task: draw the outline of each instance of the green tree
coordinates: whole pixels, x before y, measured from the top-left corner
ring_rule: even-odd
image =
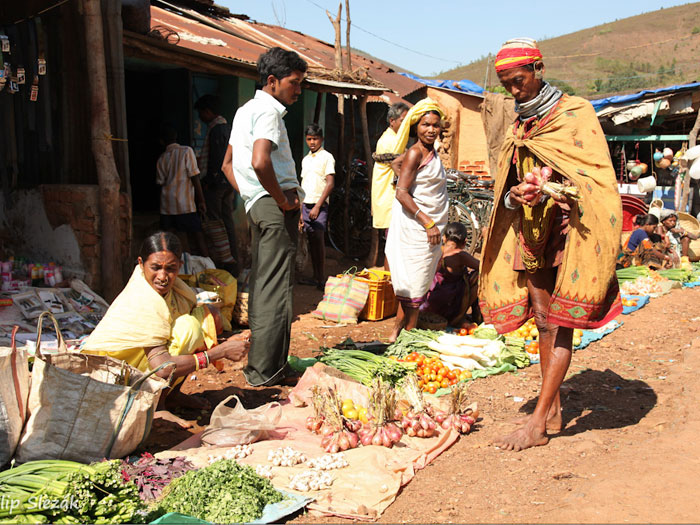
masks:
[[[575,95],[575,89],[565,81],[553,78],[549,78],[548,81],[550,84],[557,87],[563,92],[570,95]]]

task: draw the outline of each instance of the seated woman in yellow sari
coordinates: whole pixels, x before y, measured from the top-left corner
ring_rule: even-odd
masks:
[[[239,334],[218,344],[216,310],[196,306],[195,292],[178,277],[182,249],[178,239],[173,233],[159,232],[147,238],[143,243],[137,265],[126,287],[114,301],[101,321],[84,344],[82,352],[110,356],[124,361],[142,371],[155,368],[168,361],[174,363],[156,372],[158,376],[165,379],[172,378],[176,393],[167,401],[198,408],[207,405],[180,394],[179,389],[185,376],[222,358],[238,361],[246,356],[249,346],[247,334]]]

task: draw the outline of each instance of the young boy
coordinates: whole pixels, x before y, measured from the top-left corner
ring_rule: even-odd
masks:
[[[202,230],[201,220],[197,212],[206,213],[206,207],[199,177],[199,172],[195,154],[192,148],[177,144],[177,132],[172,126],[162,125],[160,141],[166,148],[157,161],[157,172],[156,183],[162,186],[160,204],[160,225],[163,230],[176,232],[183,242],[183,247],[188,251],[187,235],[190,233],[194,235],[201,256],[208,257],[208,251]]]
[[[323,132],[320,126],[314,123],[309,125],[305,130],[306,142],[310,151],[302,160],[302,188],[305,193],[302,209],[302,219],[299,223],[308,238],[314,276],[312,280],[304,279],[299,283],[316,286],[320,290],[324,290],[325,276],[325,234],[328,217],[328,198],[334,187],[335,163],[333,155],[323,149]]]

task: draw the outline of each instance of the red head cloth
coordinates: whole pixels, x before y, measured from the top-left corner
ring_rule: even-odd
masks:
[[[495,67],[497,72],[530,64],[542,59],[542,54],[538,48],[534,40],[524,39],[516,39],[507,41],[498,52],[495,62]]]

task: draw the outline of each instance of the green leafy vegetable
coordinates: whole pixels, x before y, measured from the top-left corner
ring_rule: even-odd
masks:
[[[394,385],[401,381],[408,372],[415,371],[417,366],[415,362],[400,362],[362,350],[326,349],[320,361],[341,371],[365,385],[370,386],[375,378],[379,377]]]
[[[436,341],[441,335],[445,335],[443,331],[426,330],[417,328],[410,330],[402,330],[396,341],[388,347],[384,355],[389,356],[394,356],[400,358],[404,358],[409,354],[413,352],[417,352],[427,356],[433,356],[438,355],[436,351],[431,350],[428,345],[432,341]]]
[[[216,523],[247,523],[260,518],[266,505],[282,501],[283,497],[272,485],[270,481],[258,475],[253,468],[238,463],[229,459],[223,459],[197,471],[190,471],[170,484],[166,489],[166,495],[159,503],[157,513],[163,514],[171,512],[175,512]]]
[[[488,325],[483,323],[475,329],[472,335],[476,338],[483,339],[495,340],[500,338],[499,334],[493,325]]]

